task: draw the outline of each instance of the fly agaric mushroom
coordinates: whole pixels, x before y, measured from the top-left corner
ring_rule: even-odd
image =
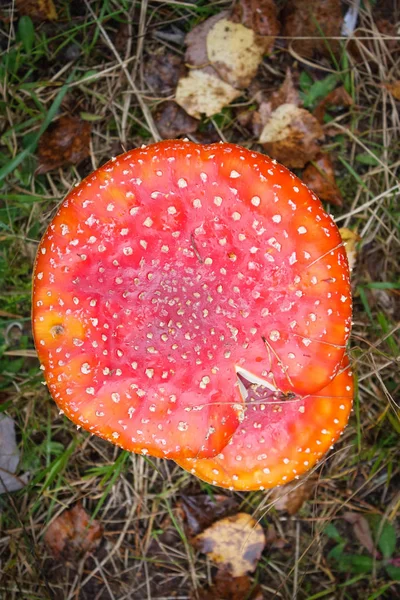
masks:
[[[324,388],[315,394],[304,396],[294,394],[287,396],[263,386],[252,386],[245,391],[247,409],[243,421],[227,445],[217,457],[210,459],[188,459],[176,460],[179,465],[206,482],[222,487],[244,491],[263,490],[287,483],[311,469],[336,441],[346,425],[350,414],[353,398],[353,380],[347,357],[343,362],[341,372]]]
[[[184,141],[166,141],[128,152],[102,166],[68,194],[41,241],[34,270],[33,315],[35,343],[49,389],[58,406],[75,424],[128,450],[171,458],[210,458],[222,451],[242,420],[244,405],[239,389],[240,378],[268,386],[283,393],[313,394],[328,384],[338,371],[350,331],[351,301],[348,264],[338,229],[315,195],[297,177],[268,157],[230,144],[199,145]]]

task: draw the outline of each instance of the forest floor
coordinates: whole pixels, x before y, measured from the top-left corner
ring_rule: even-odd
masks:
[[[279,33],[250,83],[241,86],[239,95],[216,114],[193,119],[174,103],[177,81],[185,75],[185,36],[202,22],[232,7],[233,2],[164,0],[33,0],[0,3],[0,125],[0,410],[0,469],[10,469],[1,454],[12,451],[18,458],[9,479],[20,490],[0,494],[0,597],[6,600],[68,599],[72,600],[175,599],[242,600],[393,599],[400,596],[400,528],[398,520],[400,501],[399,397],[400,393],[400,218],[398,178],[400,165],[400,6],[396,0],[377,2],[309,2],[316,15],[305,14],[306,28],[291,31],[288,13],[298,2],[277,2]],[[355,264],[352,275],[354,322],[349,348],[356,380],[356,393],[351,421],[333,452],[304,481],[280,491],[241,493],[215,488],[191,476],[172,462],[130,454],[73,426],[58,410],[44,385],[34,347],[31,326],[31,276],[38,243],[60,202],[71,187],[112,156],[160,138],[181,136],[202,143],[224,140],[266,153],[258,138],[264,124],[262,110],[275,92],[275,101],[290,68],[292,91],[311,115],[317,108],[324,137],[317,142],[332,163],[331,179],[320,193],[339,226],[353,232]],[[208,528],[214,520],[243,513],[251,514],[267,536],[265,546],[250,572],[238,578],[220,569],[196,545],[194,535]],[[343,34],[343,17],[352,5],[359,5],[356,24]],[[269,26],[271,2],[256,0],[242,3],[266,11],[264,26]],[[340,88],[340,98],[328,94]],[[293,169],[302,178],[302,167]],[[13,425],[17,447],[13,447]]]

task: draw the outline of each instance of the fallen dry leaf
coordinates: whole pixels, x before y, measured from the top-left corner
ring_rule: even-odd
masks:
[[[357,539],[364,548],[373,556],[377,556],[377,550],[376,550],[371,531],[368,521],[365,517],[358,513],[352,512],[344,512],[343,517],[346,521],[352,525],[354,534]]]
[[[340,190],[336,184],[333,163],[328,153],[319,153],[315,158],[313,162],[307,165],[302,175],[302,179],[307,186],[322,200],[336,206],[342,206],[343,200]]]
[[[238,504],[233,498],[219,494],[214,495],[212,498],[206,494],[199,494],[195,495],[182,495],[178,505],[182,510],[187,532],[190,537],[198,534],[211,525],[213,522],[237,511]]]
[[[291,515],[297,514],[303,505],[311,496],[314,490],[316,483],[316,478],[310,477],[301,481],[293,481],[281,487],[273,489],[271,494],[268,500],[273,501],[274,509],[287,512]]]
[[[158,131],[163,139],[172,139],[185,134],[193,133],[196,131],[199,124],[198,120],[187,114],[186,111],[175,102],[171,101],[167,101],[160,104],[154,114],[154,118]]]
[[[355,232],[347,228],[340,228],[339,231],[343,240],[349,264],[350,269],[354,269],[357,259],[357,246],[361,239],[361,237]]]
[[[320,124],[310,112],[291,103],[285,103],[274,110],[264,127],[260,135],[260,142],[271,157],[281,162],[289,168],[303,168],[307,162],[314,160],[320,150],[320,144],[324,138],[324,133]]]
[[[289,0],[286,5],[283,18],[284,22],[283,35],[290,38],[311,38],[309,39],[298,39],[288,40],[294,51],[302,56],[310,57],[315,52],[329,56],[332,51],[335,52],[339,47],[338,41],[329,38],[340,36],[343,19],[341,4],[341,0]]]
[[[320,123],[324,122],[325,113],[328,107],[332,106],[336,106],[345,107],[353,105],[354,103],[353,99],[343,86],[339,86],[341,87],[336,88],[329,93],[327,95],[316,107],[313,113],[314,115]]]
[[[227,11],[220,12],[194,28],[185,38],[187,48],[185,56],[186,63],[190,69],[187,75],[179,79],[176,92],[176,102],[190,115],[198,119],[203,114],[211,116],[219,112],[241,94],[238,90],[246,88],[254,77],[265,53],[272,49],[278,25],[273,23],[272,12],[273,3],[268,0],[253,1],[247,0],[236,6],[232,14]],[[259,30],[268,31],[268,35],[258,35]],[[252,22],[257,30],[248,26]]]
[[[68,164],[77,164],[89,155],[90,149],[90,139],[91,127],[90,123],[74,116],[63,116],[50,126],[40,139],[38,147],[39,164],[36,173],[41,174]]]
[[[62,558],[71,560],[77,559],[86,552],[92,551],[98,544],[103,532],[102,527],[98,521],[94,520],[90,521],[90,516],[85,510],[79,502],[72,509],[66,510],[49,525],[44,537],[44,541],[56,559]]]
[[[233,22],[237,22],[253,30],[255,34],[269,37],[268,43],[266,43],[266,53],[271,52],[277,35],[279,34],[280,26],[277,16],[277,9],[274,0],[238,0],[233,8],[231,19]]]
[[[0,494],[8,493],[16,491],[22,488],[27,484],[28,478],[27,474],[20,476],[15,475],[20,459],[20,455],[17,444],[16,438],[15,425],[13,419],[1,413],[0,418]]]
[[[258,67],[262,60],[263,55],[267,52],[270,42],[268,37],[258,36],[252,30],[239,23],[234,23],[227,19],[222,19],[217,22],[208,33],[207,40],[207,52],[210,62],[222,79],[236,88],[242,89],[247,87],[256,74]]]
[[[239,513],[235,515],[219,520],[194,539],[195,546],[202,552],[208,554],[210,559],[226,570],[234,577],[240,577],[254,571],[260,558],[266,542],[265,535],[262,527],[249,515],[245,513]]]
[[[18,10],[21,15],[27,15],[35,21],[52,20],[57,20],[57,12],[53,0],[16,0],[16,6]]]
[[[182,58],[171,52],[164,53],[155,53],[145,62],[144,69],[144,79],[150,89],[156,94],[160,96],[170,96],[174,91],[178,82],[180,77],[184,75],[185,69]]]
[[[241,92],[221,80],[221,79],[202,70],[196,69],[189,72],[187,76],[180,79],[177,87],[175,100],[187,113],[193,117],[200,119],[202,113],[209,117],[220,112],[226,106],[239,96]]]
[[[186,35],[185,42],[186,46],[185,61],[191,69],[195,67],[201,69],[210,67],[210,61],[207,50],[207,37],[212,28],[220,21],[229,17],[229,11],[221,11],[221,12],[207,19],[195,27]],[[212,67],[211,69],[211,75],[213,72]]]
[[[392,83],[387,83],[383,85],[396,100],[400,100],[400,80],[398,80]]]
[[[249,576],[233,577],[223,569],[218,570],[212,585],[205,589],[196,590],[196,594],[192,596],[193,600],[244,600],[262,600],[263,596],[260,587],[256,586],[252,590],[253,584]]]

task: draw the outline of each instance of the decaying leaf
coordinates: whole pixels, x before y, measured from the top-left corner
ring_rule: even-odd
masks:
[[[144,69],[144,79],[151,90],[156,94],[160,96],[168,96],[172,94],[175,89],[180,77],[184,75],[185,71],[184,65],[181,57],[171,52],[164,53],[155,53],[145,62]]]
[[[186,46],[185,61],[190,68],[191,69],[196,68],[201,69],[210,67],[210,61],[207,50],[207,39],[208,35],[214,26],[220,21],[229,17],[229,11],[221,11],[221,12],[207,19],[195,27],[186,35],[185,42]],[[213,73],[212,68],[210,73]]]
[[[340,190],[336,184],[333,163],[328,153],[319,153],[315,158],[313,163],[308,164],[302,175],[302,179],[311,190],[313,190],[320,199],[333,205],[342,206],[343,200]]]
[[[36,21],[51,20],[57,20],[57,12],[53,0],[16,0],[15,3],[18,10],[21,15],[27,15]]]
[[[79,502],[72,509],[66,510],[49,525],[44,537],[44,541],[56,559],[62,558],[71,560],[76,559],[86,552],[92,551],[98,544],[103,532],[102,527],[98,521],[94,520],[90,520],[90,516],[85,510]]]
[[[329,93],[327,95],[316,107],[313,113],[314,115],[320,123],[323,123],[326,110],[330,106],[337,106],[344,107],[353,105],[354,102],[353,99],[343,86],[339,86],[341,87],[336,88]]]
[[[182,510],[187,532],[190,537],[198,534],[211,525],[213,522],[237,511],[238,504],[233,498],[218,494],[211,497],[206,494],[198,494],[196,495],[182,495],[178,505]]]
[[[374,543],[373,538],[368,520],[361,514],[349,511],[344,513],[343,517],[346,521],[352,525],[354,534],[357,539],[364,548],[373,556],[377,556],[377,551]]]
[[[218,113],[240,95],[240,92],[216,76],[210,74],[202,70],[195,69],[189,72],[187,76],[179,80],[176,92],[176,102],[191,116],[197,118],[201,118],[201,113],[210,116]]]
[[[1,413],[0,418],[0,494],[8,493],[19,490],[27,484],[28,478],[27,474],[20,476],[15,475],[20,459],[20,456],[16,440],[15,425],[13,419]]]
[[[192,600],[244,600],[263,600],[263,595],[259,586],[254,586],[251,580],[248,576],[234,577],[224,570],[219,568],[212,585],[205,589],[196,590],[196,594]]]
[[[302,56],[310,57],[315,52],[329,56],[332,51],[336,51],[339,47],[337,40],[328,39],[340,36],[343,19],[341,4],[341,0],[289,0],[286,5],[284,16],[284,22],[283,35],[290,38],[310,38],[308,39],[298,39],[288,40],[293,50]]]
[[[273,489],[271,494],[268,499],[273,502],[274,507],[276,510],[288,512],[290,515],[294,515],[300,510],[303,505],[311,496],[314,490],[316,483],[316,478],[310,477],[301,481],[297,481],[291,482],[281,487]]]
[[[166,101],[159,105],[154,115],[154,119],[158,130],[162,138],[167,139],[172,139],[182,135],[192,133],[196,131],[199,124],[198,120],[187,114],[185,110],[173,101]]]
[[[254,571],[260,558],[266,542],[265,535],[262,527],[249,515],[245,513],[239,513],[233,516],[225,518],[215,523],[194,539],[194,543],[201,552],[208,554],[210,559],[226,570],[234,577],[240,577]]]
[[[289,168],[303,168],[307,162],[314,160],[320,150],[320,144],[324,138],[324,134],[321,126],[314,116],[306,110],[290,103],[285,103],[274,110],[264,127],[260,136],[260,142],[271,157],[281,162]]]
[[[387,83],[383,85],[396,100],[400,100],[400,80],[398,80],[392,83]]]
[[[63,116],[50,126],[40,139],[38,147],[39,163],[36,173],[41,174],[68,164],[77,164],[89,155],[90,149],[90,139],[91,127],[90,123],[74,116]]]
[[[217,22],[208,33],[207,40],[207,52],[210,62],[222,79],[234,87],[242,89],[247,87],[256,74],[259,65],[270,44],[269,38],[256,35],[253,30],[246,27],[239,23],[234,23],[227,19],[222,19]]]
[[[234,6],[231,17],[232,21],[240,23],[253,30],[255,34],[262,36],[268,36],[269,40],[266,52],[272,51],[276,36],[279,34],[280,25],[277,16],[277,9],[274,0],[238,0]]]
[[[240,0],[231,13],[227,11],[223,11],[198,25],[187,35],[185,41],[187,46],[185,60],[190,72],[179,80],[176,93],[176,102],[192,116],[198,118],[203,114],[210,116],[219,112],[241,94],[238,90],[246,88],[254,77],[264,55],[271,50],[278,30],[274,3],[270,0]],[[266,32],[265,36],[259,32]]]
[[[357,246],[361,239],[361,238],[356,232],[351,230],[347,228],[340,228],[339,230],[344,244],[350,268],[350,269],[354,269],[357,259]]]

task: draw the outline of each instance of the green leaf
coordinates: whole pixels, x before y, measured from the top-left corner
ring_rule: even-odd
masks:
[[[366,152],[364,153],[360,153],[355,156],[356,160],[361,164],[369,166],[375,166],[379,164],[379,160],[370,154],[370,153]]]
[[[325,78],[321,80],[315,81],[311,86],[305,95],[303,93],[303,103],[305,108],[312,108],[316,105],[318,101],[322,99],[330,92],[336,87],[338,80],[338,76],[335,74],[330,74]]]
[[[369,573],[373,570],[374,560],[372,557],[365,555],[343,555],[343,562],[347,563],[349,570],[354,573]],[[346,557],[348,559],[345,561]]]
[[[324,528],[324,533],[330,538],[337,542],[338,543],[343,543],[344,541],[338,530],[334,524],[330,523]]]
[[[18,24],[18,38],[22,43],[25,50],[27,54],[31,53],[34,42],[35,35],[33,22],[29,16],[25,15],[20,18]]]
[[[343,551],[347,542],[343,541],[330,550],[328,554],[328,558],[333,559],[337,561],[341,561],[343,556]]]
[[[385,522],[382,528],[381,534],[377,543],[379,548],[382,553],[383,557],[387,559],[392,557],[395,551],[396,547],[396,533],[394,528],[389,522]]]
[[[400,567],[398,567],[391,565],[386,565],[385,568],[387,572],[391,579],[396,581],[400,581]]]

